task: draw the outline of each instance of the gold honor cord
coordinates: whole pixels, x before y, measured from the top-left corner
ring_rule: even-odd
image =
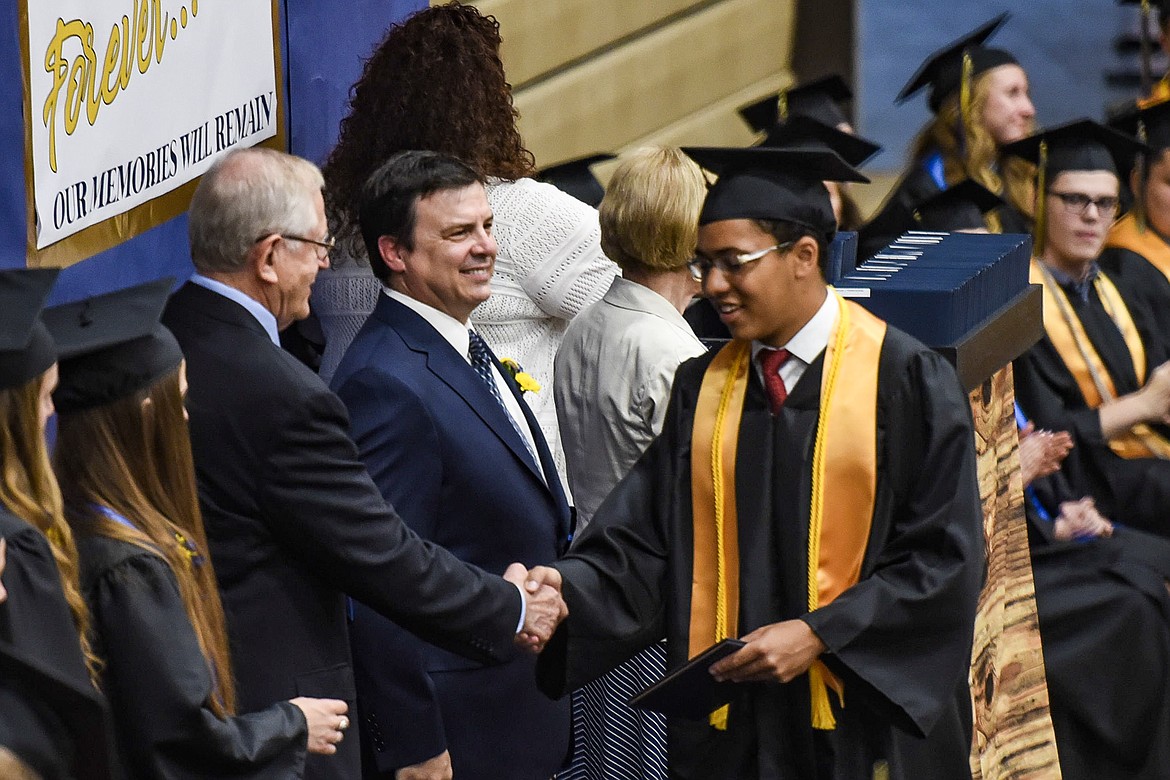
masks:
[[[1030,281],[1044,285],[1043,316],[1046,334],[1074,379],[1089,408],[1098,409],[1103,403],[1117,398],[1117,391],[1099,355],[1094,348],[1064,291],[1043,263],[1034,258]],[[1120,331],[1130,353],[1138,383],[1144,384],[1146,372],[1146,354],[1138,332],[1120,294],[1106,274],[1100,272],[1094,282],[1094,287],[1108,315]],[[1137,424],[1126,433],[1109,439],[1110,448],[1119,456],[1127,459],[1154,457],[1170,460],[1170,443],[1146,424]]]
[[[859,307],[837,297],[839,315],[826,352],[826,369],[822,378],[820,414],[812,464],[813,500],[810,509],[808,564],[808,610],[827,604],[858,580],[867,545],[876,491],[876,418],[877,370],[886,324]],[[750,343],[735,340],[724,347],[707,368],[700,390],[692,433],[692,495],[694,535],[691,617],[688,649],[691,657],[736,631],[739,600],[738,536],[735,506],[735,455],[750,366]],[[833,688],[843,704],[843,686],[819,660],[809,671],[812,696],[812,726],[821,730],[836,726],[826,689]],[[712,713],[711,724],[726,729],[727,707]]]

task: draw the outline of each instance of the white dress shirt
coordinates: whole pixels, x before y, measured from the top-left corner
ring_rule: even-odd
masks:
[[[258,301],[239,290],[214,279],[196,273],[189,278],[190,282],[221,295],[243,306],[263,327],[274,344],[279,347],[280,343],[277,318]]]
[[[826,349],[839,315],[837,297],[830,288],[822,305],[809,321],[782,347],[790,352],[790,356],[780,367],[778,372],[788,392],[791,392],[810,364]],[[761,350],[773,348],[756,341],[752,341],[752,359],[759,377],[763,382],[763,370],[757,358]]]
[[[669,301],[645,286],[617,276],[600,302],[586,309],[570,323],[555,360],[555,399],[569,482],[576,508],[578,532],[587,524],[606,495],[629,470],[662,429],[674,375],[681,363],[706,351],[685,320]]]

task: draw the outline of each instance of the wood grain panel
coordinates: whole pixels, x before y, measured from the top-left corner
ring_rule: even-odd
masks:
[[[492,14],[500,21],[503,40],[502,54],[511,83],[518,88],[546,73],[603,48],[687,10],[709,4],[712,0],[483,0],[472,4],[486,14]]]
[[[744,94],[765,79],[782,80],[791,47],[792,3],[769,0],[726,0],[634,40],[516,93],[516,103],[521,113],[520,127],[527,145],[541,161],[555,161],[590,151],[619,149],[674,124],[708,112],[715,116],[729,95]],[[731,127],[725,122],[737,122],[732,105],[730,118],[712,120],[714,126]],[[722,135],[712,130],[713,143]]]

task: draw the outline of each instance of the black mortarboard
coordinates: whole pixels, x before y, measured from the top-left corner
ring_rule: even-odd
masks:
[[[913,210],[914,219],[918,229],[949,232],[978,229],[986,226],[983,214],[1003,204],[1001,198],[974,180],[966,179],[916,204]]]
[[[809,149],[828,149],[834,151],[847,163],[854,168],[859,167],[880,150],[881,146],[857,135],[839,130],[834,126],[826,125],[817,119],[804,115],[793,115],[785,122],[773,127],[758,146]]]
[[[552,184],[568,194],[595,208],[599,205],[604,195],[604,188],[591,171],[591,165],[613,159],[616,155],[605,153],[599,153],[578,158],[545,168],[537,173],[537,179]]]
[[[48,309],[44,313],[44,320],[58,345],[60,376],[53,400],[59,412],[77,411],[107,404],[146,388],[178,367],[183,357],[176,339],[159,321],[173,282],[169,277],[159,280]]]
[[[1152,151],[1159,153],[1163,150],[1170,148],[1170,100],[1164,100],[1142,108],[1139,104],[1132,104],[1124,111],[1110,119],[1109,126],[1127,135],[1136,137],[1151,147]]]
[[[843,181],[868,182],[867,178],[852,168],[834,152],[827,150],[791,149],[756,146],[747,148],[683,147],[682,151],[704,168],[717,174],[720,178],[709,190],[700,214],[699,225],[730,219],[759,219],[792,222],[808,228],[830,241],[836,230],[836,220],[823,181]]]
[[[961,89],[965,71],[964,61],[969,57],[970,65],[969,79],[998,66],[1018,63],[1014,56],[1005,50],[986,47],[983,45],[1002,25],[1009,18],[1009,13],[1005,12],[929,56],[903,88],[896,98],[896,102],[900,103],[929,85],[928,104],[932,112],[937,112],[946,98]]]
[[[840,76],[833,74],[765,97],[739,109],[737,113],[757,132],[765,132],[778,123],[792,117],[801,116],[811,117],[834,128],[843,123],[848,123],[849,119],[841,109],[841,104],[853,98],[852,92]]]
[[[0,390],[22,386],[42,374],[56,361],[57,353],[53,341],[40,318],[41,310],[58,274],[58,269],[13,269],[0,272],[0,339]]]
[[[1135,155],[1149,149],[1136,139],[1088,119],[1081,119],[1036,134],[1004,146],[1001,152],[1005,155],[1019,157],[1041,166],[1047,181],[1066,171],[1092,171],[1105,170],[1117,174],[1128,169]]]

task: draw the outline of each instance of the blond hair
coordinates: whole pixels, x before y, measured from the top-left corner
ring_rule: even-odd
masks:
[[[599,208],[602,250],[624,270],[670,271],[683,268],[692,257],[697,246],[698,218],[706,192],[706,182],[698,165],[675,147],[649,147],[636,150],[624,159],[614,173]]]
[[[1034,165],[1018,158],[1001,158],[999,146],[981,120],[991,93],[989,71],[975,77],[972,82],[970,112],[964,123],[961,118],[959,92],[944,100],[932,121],[921,131],[912,144],[911,158],[916,165],[936,151],[942,156],[946,185],[951,186],[969,178],[1002,197],[1023,214],[1032,216]],[[999,231],[998,219],[990,218],[988,228]],[[1028,135],[1034,131],[1034,126],[1028,129]]]

